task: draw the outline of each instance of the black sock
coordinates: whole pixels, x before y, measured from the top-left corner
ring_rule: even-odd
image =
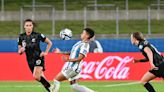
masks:
[[[149,92],[155,92],[154,88],[153,87],[150,83],[146,83],[144,86],[148,91]]]
[[[49,87],[50,89],[50,84],[45,78],[41,76],[40,82],[41,82],[44,87],[45,87],[48,92],[50,92]]]

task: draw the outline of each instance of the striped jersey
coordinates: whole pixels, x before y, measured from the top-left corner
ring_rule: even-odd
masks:
[[[78,58],[79,54],[83,54],[86,58],[86,56],[89,51],[89,43],[87,42],[80,41],[76,43],[72,48],[70,53],[70,57],[68,58],[73,59]],[[77,71],[75,72],[80,72],[81,70],[81,62],[66,62],[63,68],[64,69],[73,68],[73,70]]]

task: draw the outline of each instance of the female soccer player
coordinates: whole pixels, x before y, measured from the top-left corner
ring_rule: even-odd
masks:
[[[138,46],[138,47],[142,53],[145,57],[144,59],[139,59],[141,60],[134,59],[134,63],[142,62],[146,62],[149,61],[151,66],[151,69],[142,77],[141,82],[147,90],[149,92],[155,92],[154,87],[153,89],[152,85],[148,82],[158,77],[163,77],[164,79],[164,59],[160,52],[158,52],[158,50],[151,44],[147,41],[146,41],[141,32],[133,32],[135,33],[131,34],[131,43]]]
[[[26,53],[26,57],[27,59],[28,65],[30,69],[33,74],[33,76],[37,81],[41,82],[44,87],[45,87],[48,92],[50,92],[50,86],[49,82],[45,79],[43,72],[45,70],[44,63],[44,55],[45,57],[48,53],[52,45],[52,42],[46,37],[42,34],[35,32],[34,31],[35,23],[30,19],[28,19],[24,21],[24,27],[25,33],[23,33],[19,35],[18,44],[18,52],[20,55],[25,52]],[[42,52],[40,48],[40,41],[47,43],[47,47],[45,52]]]
[[[65,61],[66,62],[64,66],[63,67],[62,71],[58,74],[54,80],[54,85],[53,83],[52,90],[53,92],[57,92],[59,91],[60,83],[61,82],[65,80],[69,80],[70,82],[70,84],[72,88],[75,92],[94,92],[94,91],[84,86],[79,85],[77,84],[77,80],[80,78],[81,66],[82,61],[86,56],[89,51],[89,40],[94,36],[94,32],[93,30],[89,28],[85,28],[82,33],[81,36],[81,41],[77,42],[73,47],[70,53],[63,53],[63,54],[67,54],[68,55],[70,54],[69,59],[68,57],[63,57],[63,61]],[[59,49],[57,49],[56,48],[55,53],[62,53]]]

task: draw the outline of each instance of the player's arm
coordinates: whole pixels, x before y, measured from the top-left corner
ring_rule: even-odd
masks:
[[[44,52],[48,53],[52,45],[52,43],[50,39],[48,38],[46,38],[45,41],[45,43],[47,43],[46,51]]]
[[[69,59],[68,57],[63,57],[63,60],[67,62],[79,62],[86,57],[85,56],[85,55],[80,53],[78,57],[73,59]]]
[[[18,54],[20,54],[20,55],[24,53],[25,49],[25,48],[20,45],[18,45]]]
[[[48,44],[47,45],[45,52],[42,52],[40,55],[40,57],[47,55],[52,45],[52,44],[51,40],[46,37],[44,42]]]
[[[144,50],[147,55],[150,62],[152,68],[156,68],[156,67],[153,63],[153,54],[151,50],[149,49],[151,48],[145,47]]]
[[[26,48],[22,47],[22,40],[20,34],[19,37],[17,41],[18,43],[18,54],[20,54],[20,55],[24,53],[25,49]]]
[[[69,62],[79,62],[86,57],[86,56],[89,51],[89,45],[85,44],[83,44],[80,49],[80,52],[77,58],[71,59],[70,59],[67,57],[64,58],[66,59],[63,59],[64,61]]]
[[[56,48],[52,51],[55,53],[67,55],[70,55],[70,52],[63,52],[58,48]]]
[[[150,61],[146,58],[138,60],[141,62],[146,62]]]
[[[146,58],[142,59],[134,59],[134,63],[142,62],[146,62],[150,61]]]

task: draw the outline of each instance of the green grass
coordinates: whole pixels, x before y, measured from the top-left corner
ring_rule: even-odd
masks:
[[[105,87],[108,85],[126,84],[130,82],[131,81],[121,81],[123,82],[115,81],[87,81],[89,82],[85,81],[80,81],[79,84],[84,85],[98,92],[146,92],[146,90],[139,84],[125,85],[109,87]],[[5,82],[0,82],[0,92],[46,92],[46,91],[39,83],[35,81],[29,82],[15,82],[3,81]],[[158,92],[164,92],[163,85],[164,87],[164,83],[162,82],[153,82],[152,84],[156,90]],[[68,83],[66,82],[65,82],[61,83],[61,85],[60,92],[73,92]]]
[[[120,20],[119,24],[120,34],[128,34],[135,31],[140,31],[146,34],[148,29],[147,25],[147,21],[145,20],[132,20],[126,21],[124,20]],[[116,32],[116,27],[115,21],[111,21],[112,20],[108,21],[88,21],[88,25],[86,26],[93,28],[96,32],[98,34],[115,34]],[[73,32],[73,34],[80,34],[84,26],[83,23],[83,21],[56,21],[56,34],[59,34],[60,30],[64,28],[68,28],[72,30]],[[20,27],[19,22],[11,21],[3,21],[5,22],[0,22],[0,27],[1,25],[0,31],[0,35],[9,35],[7,36],[14,35],[18,35],[20,31]],[[51,28],[52,26],[50,21],[39,21],[37,22],[37,26],[35,30],[46,35],[51,35],[52,33]],[[164,33],[163,28],[164,24],[164,20],[160,20],[160,21],[153,20],[152,23],[152,33],[156,33],[161,34],[159,33]]]
[[[94,0],[65,0],[67,1],[66,6],[67,6],[67,10],[82,10],[83,8],[84,7],[90,4],[94,4]],[[32,0],[5,0],[5,10],[19,10],[22,5],[32,5]],[[155,4],[158,2],[155,0],[129,0],[129,9],[147,9],[147,6],[151,4]],[[63,10],[63,0],[35,0],[37,5],[50,5],[54,6],[57,10]],[[125,0],[97,0],[98,4],[115,4],[115,5],[120,7],[120,9],[125,9]],[[164,3],[164,1],[161,0],[161,3]],[[109,8],[102,8],[105,9],[111,9]]]

